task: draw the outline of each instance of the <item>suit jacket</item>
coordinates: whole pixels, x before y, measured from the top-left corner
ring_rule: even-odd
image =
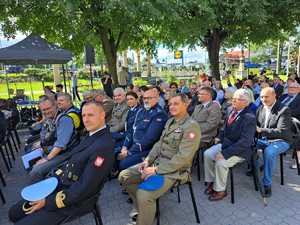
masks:
[[[270,117],[269,115],[269,120],[267,123],[267,127],[263,129],[265,122],[265,109],[263,105],[258,108],[256,116],[257,122],[257,126],[262,128],[262,132],[259,134],[264,137],[265,137],[269,140],[274,140],[281,139],[286,141],[289,142],[291,141],[291,112],[289,108],[283,105],[278,101],[277,101],[271,110]]]
[[[253,143],[254,138],[256,129],[256,125],[255,116],[249,107],[247,107],[239,113],[237,117],[233,123],[229,125],[227,122],[228,119],[225,120],[224,129],[220,133],[220,138],[222,145],[222,153],[225,159],[227,159],[233,156],[238,156],[248,160],[251,158],[252,150],[251,146]]]
[[[217,135],[218,129],[222,119],[222,115],[220,106],[216,103],[214,102],[210,102],[205,106],[201,104],[196,106],[194,111],[191,117],[196,121],[197,121],[200,127],[201,131],[201,144],[202,142],[209,143]]]
[[[104,128],[91,136],[86,137],[80,144],[73,149],[71,157],[60,167],[54,170],[54,175],[59,179],[59,185],[55,192],[46,198],[46,202],[45,209],[50,211],[57,210],[63,213],[74,214],[74,210],[82,211],[91,208],[95,202],[93,201],[86,204],[87,201],[97,194],[98,194],[113,166],[114,162],[114,155],[113,151],[114,143],[108,128]]]
[[[296,97],[288,104],[289,109],[290,107],[291,112],[291,116],[297,118],[299,121],[300,119],[300,93],[298,93]],[[281,96],[279,100],[280,100],[281,103],[288,95],[289,94],[285,94]]]
[[[277,98],[278,99],[282,94],[284,90],[284,86],[280,84],[276,84],[278,85],[274,85],[273,87],[275,91]]]

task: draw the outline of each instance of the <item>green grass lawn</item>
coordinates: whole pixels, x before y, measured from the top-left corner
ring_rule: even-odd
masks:
[[[14,93],[11,97],[15,95],[17,89],[23,89],[25,90],[25,94],[30,97],[31,100],[32,98],[31,90],[32,88],[34,99],[35,100],[37,100],[39,96],[43,94],[44,93],[43,88],[42,82],[40,81],[33,81],[32,83],[28,82],[19,82],[15,83],[13,82],[9,82],[9,87],[10,89],[14,89]],[[82,93],[83,91],[91,89],[90,82],[89,80],[85,80],[79,79],[78,82],[78,87],[79,93]],[[8,98],[8,93],[7,86],[5,81],[2,81],[2,83],[0,83],[0,98]],[[103,87],[102,86],[98,80],[94,80],[93,83],[94,89],[98,89]],[[53,86],[54,88],[53,90],[55,91],[55,86],[53,82],[45,82],[44,85]],[[67,81],[67,89],[70,93],[71,81]]]

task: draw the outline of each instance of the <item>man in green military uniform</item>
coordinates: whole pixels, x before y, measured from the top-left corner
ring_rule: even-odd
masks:
[[[200,128],[197,122],[190,118],[187,112],[188,102],[187,96],[183,94],[177,94],[170,99],[169,107],[172,117],[167,122],[163,131],[160,139],[153,147],[149,154],[143,162],[127,169],[122,171],[119,176],[119,180],[120,182],[128,192],[133,201],[134,208],[130,216],[133,216],[136,210],[137,222],[132,218],[132,220],[128,225],[132,225],[136,224],[141,225],[152,225],[155,216],[156,208],[155,201],[166,192],[177,182],[184,183],[189,179],[190,170],[195,153],[196,153],[200,143]],[[153,191],[142,190],[138,188],[139,184],[156,174],[162,175],[164,179],[163,185],[159,188]]]

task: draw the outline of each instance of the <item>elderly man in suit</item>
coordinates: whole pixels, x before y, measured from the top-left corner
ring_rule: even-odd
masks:
[[[259,142],[257,147],[264,149],[264,169],[263,182],[265,189],[265,196],[270,198],[271,194],[272,173],[275,168],[276,158],[279,154],[284,152],[288,150],[290,146],[289,143],[291,140],[291,112],[289,108],[283,104],[276,100],[276,93],[274,89],[269,86],[261,91],[260,97],[263,104],[258,110],[256,115],[257,121],[257,128],[256,130],[260,138],[265,138],[268,140],[264,145]]]
[[[202,103],[195,107],[195,109],[191,117],[196,121],[197,121],[201,129],[201,141],[200,148],[206,147],[210,146],[209,145],[216,136],[218,131],[218,128],[221,122],[222,116],[221,109],[218,103],[214,102],[213,101],[213,91],[211,87],[201,87],[198,93],[198,100]]]
[[[227,175],[230,167],[247,159],[248,161],[251,157],[251,147],[255,134],[255,130],[256,124],[254,115],[249,107],[251,101],[251,97],[248,91],[244,89],[238,89],[233,95],[232,102],[233,109],[224,125],[224,129],[220,134],[220,139],[215,142],[220,141],[220,143],[213,146],[204,152],[205,180],[208,184],[208,188],[205,190],[205,194],[209,195],[209,201],[215,201],[221,200],[227,195],[226,190]]]

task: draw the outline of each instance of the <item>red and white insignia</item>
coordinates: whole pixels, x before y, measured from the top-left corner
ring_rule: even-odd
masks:
[[[196,135],[196,134],[192,132],[191,131],[188,135],[189,139],[194,139]]]
[[[101,167],[104,161],[104,158],[103,158],[99,156],[98,155],[94,162],[94,165],[97,167]]]

